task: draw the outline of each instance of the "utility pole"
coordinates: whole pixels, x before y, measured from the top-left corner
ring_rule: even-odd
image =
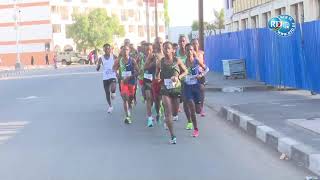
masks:
[[[20,34],[19,24],[21,20],[20,13],[21,12],[19,8],[18,6],[17,8],[17,0],[14,0],[14,12],[15,10],[14,16],[15,22],[16,38],[16,60],[15,69],[17,70],[22,69],[21,61],[20,56],[19,44]]]
[[[198,9],[199,15],[199,37],[200,49],[204,50],[204,29],[203,14],[203,0],[198,0],[198,7],[199,11]]]
[[[158,37],[158,0],[155,0],[155,36]]]
[[[147,31],[147,42],[150,42],[150,31],[149,16],[149,0],[146,0],[146,17]]]

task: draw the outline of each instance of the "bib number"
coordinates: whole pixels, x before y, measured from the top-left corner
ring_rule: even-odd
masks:
[[[195,75],[187,75],[185,81],[188,85],[192,85],[197,84],[198,81],[197,80]]]
[[[125,78],[132,76],[132,72],[130,71],[125,71],[123,72],[122,73],[122,77]]]
[[[170,79],[164,79],[164,84],[166,88],[167,89],[171,89],[175,88],[175,83]]]
[[[152,81],[153,79],[153,75],[151,74],[144,73],[144,78],[149,80]]]

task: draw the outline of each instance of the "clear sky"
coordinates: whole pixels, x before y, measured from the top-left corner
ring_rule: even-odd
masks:
[[[170,26],[191,26],[193,21],[198,19],[198,0],[168,0],[169,10],[170,22]],[[203,0],[204,2],[204,20],[207,21],[212,21],[214,20],[213,9],[221,10],[224,6],[224,0]]]

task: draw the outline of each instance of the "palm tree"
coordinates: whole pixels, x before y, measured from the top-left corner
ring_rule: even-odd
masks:
[[[224,14],[224,9],[219,10],[221,11],[214,10],[215,21],[214,22],[215,29],[218,29],[220,34],[221,34],[221,30],[225,28],[224,19],[225,15]]]

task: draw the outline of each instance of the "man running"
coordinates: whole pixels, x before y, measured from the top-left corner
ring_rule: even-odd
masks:
[[[152,108],[153,102],[152,83],[155,78],[156,64],[156,60],[157,60],[154,54],[153,53],[153,47],[151,43],[147,43],[146,46],[146,61],[144,67],[144,80],[143,78],[144,83],[144,87],[146,99],[147,103],[146,102],[147,108],[147,126],[149,127],[153,127]]]
[[[115,98],[116,84],[116,74],[113,69],[114,63],[117,59],[111,52],[111,48],[110,44],[104,44],[103,49],[105,53],[104,55],[99,58],[97,66],[97,71],[99,71],[102,64],[103,66],[103,83],[107,101],[109,106],[107,113],[112,113],[113,109],[112,103],[111,102],[111,98],[113,99]]]
[[[130,124],[132,123],[131,116],[132,102],[134,98],[135,90],[136,77],[138,74],[138,67],[135,60],[131,57],[129,55],[130,49],[128,45],[125,45],[122,49],[122,58],[116,61],[115,62],[113,68],[115,72],[118,72],[118,76],[120,80],[121,94],[123,101],[123,105],[125,113],[125,123]]]
[[[171,144],[176,144],[177,139],[174,133],[172,119],[173,111],[175,111],[179,105],[178,98],[181,92],[181,84],[180,79],[184,78],[187,73],[186,67],[181,60],[173,56],[173,48],[171,42],[165,42],[164,45],[164,51],[165,57],[160,60],[157,65],[156,72],[156,78],[162,82],[161,89],[162,101],[164,106],[165,112],[165,120],[169,130],[171,136],[170,141]]]
[[[201,99],[200,84],[199,80],[207,73],[209,69],[200,61],[196,58],[194,56],[194,49],[192,45],[193,44],[187,44],[186,47],[187,53],[187,57],[186,66],[188,70],[188,74],[185,79],[184,83],[183,88],[184,103],[186,103],[190,112],[190,115],[194,129],[193,133],[192,134],[193,137],[198,137],[199,135],[198,125],[197,124],[196,113],[199,114],[201,110]],[[202,69],[205,69],[204,73],[202,73]]]
[[[176,54],[177,58],[180,58],[185,65],[187,59],[186,44],[188,43],[187,38],[185,35],[181,35],[180,34],[178,43],[179,45],[179,49],[178,49]],[[187,122],[186,129],[189,130],[193,129],[193,126],[191,118],[190,111],[188,108],[187,104],[184,100],[184,99],[183,95],[180,99],[180,103],[183,103],[183,107],[185,114],[187,118]],[[178,116],[176,116],[176,120],[178,120]],[[182,86],[184,85],[183,83]]]
[[[156,114],[156,119],[159,124],[160,120],[160,116],[161,112],[163,111],[163,105],[162,107],[161,97],[160,93],[161,85],[157,80],[153,80],[152,83],[152,91],[155,108],[157,115]],[[154,54],[156,58],[156,64],[158,64],[159,60],[160,62],[163,57],[164,59],[163,48],[163,39],[160,37],[156,37],[158,38],[155,38],[153,46],[154,46]],[[162,111],[160,110],[162,109]]]
[[[193,39],[192,42],[191,42],[195,52],[197,59],[203,64],[205,64],[204,59],[204,51],[200,50],[200,45],[198,39]],[[205,115],[204,107],[205,91],[205,84],[206,80],[204,75],[199,81],[200,83],[201,100],[201,113],[200,113],[203,118]]]

